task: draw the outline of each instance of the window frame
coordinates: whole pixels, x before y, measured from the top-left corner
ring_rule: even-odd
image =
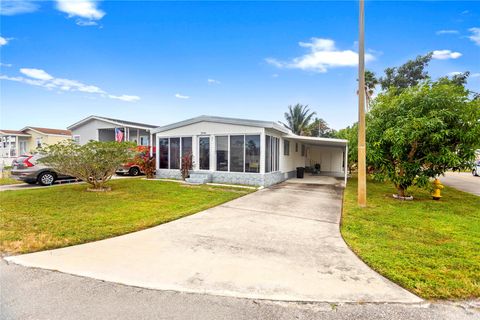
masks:
[[[205,135],[200,135],[202,136],[197,136],[197,143],[198,163],[198,170],[201,171],[211,171],[212,166],[212,162],[211,151],[212,141],[211,136]],[[202,169],[201,166],[201,155],[200,140],[203,139],[208,139],[208,169]]]
[[[177,135],[173,136],[158,136],[157,139],[158,148],[157,152],[158,156],[158,169],[160,170],[181,170],[182,164],[182,149],[183,139],[186,138],[191,138],[192,142],[192,155],[193,153],[193,141],[194,136],[190,135]],[[179,168],[177,169],[176,168],[172,169],[170,164],[172,152],[171,151],[171,139],[179,139]],[[168,168],[160,168],[160,159],[161,157],[160,142],[163,138],[168,140],[168,157],[167,161],[168,165]]]
[[[274,136],[266,134],[265,137],[265,173],[271,173],[280,172],[280,142],[281,138],[279,137]],[[268,138],[270,139],[269,148],[268,146],[269,152],[267,155],[267,142]],[[270,159],[268,159],[268,154],[270,157]],[[270,170],[268,170],[268,167],[270,167]]]
[[[261,174],[261,157],[262,145],[262,132],[254,132],[252,133],[224,133],[214,134],[210,135],[214,138],[214,148],[215,162],[213,167],[215,172],[241,173],[246,174]],[[249,172],[245,171],[245,142],[246,136],[259,136],[260,145],[259,146],[260,150],[259,161],[259,172]],[[231,171],[230,168],[231,163],[230,158],[231,151],[230,140],[230,136],[244,136],[244,143],[243,152],[244,156],[243,165],[243,171],[241,172],[235,171]],[[227,137],[228,145],[228,171],[220,171],[216,170],[217,168],[217,154],[216,141],[216,137],[220,137],[219,136],[223,137]]]
[[[285,139],[283,139],[283,146],[284,150],[283,155],[285,156],[289,156],[290,154],[290,141]]]

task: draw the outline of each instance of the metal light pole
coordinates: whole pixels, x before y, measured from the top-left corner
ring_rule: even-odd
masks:
[[[366,159],[365,136],[365,79],[364,52],[365,48],[364,44],[364,0],[359,0],[359,60],[358,77],[359,81],[358,98],[358,109],[359,118],[358,133],[358,205],[362,207],[366,207]]]

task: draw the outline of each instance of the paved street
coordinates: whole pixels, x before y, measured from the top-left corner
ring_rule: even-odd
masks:
[[[374,304],[363,303],[355,304],[275,302],[269,301],[223,297],[200,294],[190,294],[171,291],[159,291],[121,285],[57,272],[25,267],[13,264],[7,264],[4,260],[0,260],[0,319],[5,320],[32,319],[39,320],[85,320],[100,319],[104,320],[143,319],[166,319],[179,320],[183,319],[228,320],[260,319],[265,320],[318,319],[348,320],[375,319],[401,320],[409,319],[416,320],[459,319],[471,320],[480,318],[480,301],[467,303]]]
[[[31,189],[46,188],[59,187],[61,186],[74,184],[85,183],[83,182],[71,182],[58,180],[54,185],[48,186],[42,186],[37,184],[31,185],[32,184],[23,183],[11,185],[6,185],[0,186],[0,193],[1,191],[14,190],[26,190]],[[137,178],[135,177],[113,175],[112,179],[113,179]]]
[[[444,184],[466,192],[468,192],[480,196],[480,176],[474,176],[470,173],[464,172],[447,172],[444,177],[440,177],[440,181]]]

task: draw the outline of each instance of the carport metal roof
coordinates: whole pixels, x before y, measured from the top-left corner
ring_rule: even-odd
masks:
[[[289,134],[283,137],[287,139],[298,141],[306,144],[313,145],[331,146],[336,147],[346,147],[348,143],[348,141],[343,139],[325,138],[319,137],[314,137],[300,136],[292,134]]]

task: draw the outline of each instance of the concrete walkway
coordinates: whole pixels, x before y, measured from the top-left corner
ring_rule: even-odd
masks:
[[[480,176],[474,176],[470,173],[464,172],[446,172],[444,177],[440,177],[440,181],[444,184],[465,192],[471,193],[475,195],[480,196]]]
[[[147,288],[271,300],[341,302],[389,302],[416,303],[422,300],[377,274],[362,262],[348,249],[339,232],[342,189],[327,185],[285,184],[265,189],[197,214],[143,231],[83,245],[6,258],[8,261],[27,266],[49,269],[102,280]]]

